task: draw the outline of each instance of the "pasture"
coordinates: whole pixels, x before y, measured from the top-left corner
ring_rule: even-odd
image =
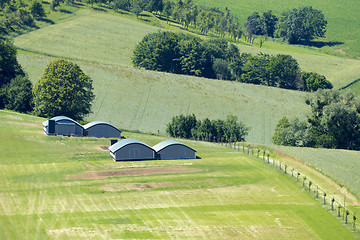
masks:
[[[348,189],[352,192],[360,199],[360,178],[359,174],[360,164],[360,151],[355,151],[328,149],[300,148],[279,146],[276,148],[281,152],[294,157],[301,161],[307,165],[312,167],[327,176],[334,180],[341,186]]]
[[[81,69],[93,79],[94,92],[96,97],[92,108],[93,113],[85,119],[89,121],[98,120],[108,121],[121,129],[136,130],[143,132],[165,134],[166,125],[174,115],[195,113],[199,120],[207,117],[211,119],[225,119],[227,115],[231,114],[235,115],[248,126],[251,127],[250,133],[246,140],[251,142],[262,143],[271,143],[271,138],[278,120],[285,115],[291,118],[301,117],[309,110],[305,102],[306,93],[262,86],[249,85],[236,82],[222,81],[141,70],[123,67],[114,67],[83,63],[80,63]],[[29,74],[32,81],[36,82],[40,77],[45,67],[51,59],[29,55],[19,55],[19,62]]]
[[[328,53],[340,56],[350,56],[359,59],[360,55],[360,42],[357,40],[360,35],[360,30],[358,26],[360,25],[360,19],[358,16],[360,9],[360,5],[358,0],[348,0],[344,1],[330,0],[325,1],[303,0],[302,1],[292,0],[287,1],[279,0],[265,1],[267,0],[255,1],[238,0],[236,1],[226,0],[222,1],[212,0],[207,1],[203,0],[194,0],[194,2],[202,6],[211,7],[216,7],[223,11],[227,5],[231,10],[231,13],[237,16],[242,24],[246,24],[247,17],[255,11],[262,12],[270,10],[279,17],[283,11],[284,11],[305,6],[312,6],[314,8],[322,11],[328,23],[326,30],[325,39],[319,39],[325,42],[325,44],[318,44],[321,46],[320,51],[324,53]],[[316,42],[314,44],[316,47]]]
[[[75,16],[54,25],[47,26],[35,31],[16,37],[13,41],[18,48],[28,51],[51,56],[84,61],[98,64],[130,67],[132,66],[131,59],[133,50],[138,42],[147,34],[161,30],[161,28],[155,27],[123,16],[119,14],[101,13],[83,9],[76,12]],[[333,84],[335,88],[340,88],[360,77],[359,69],[360,65],[360,61],[352,59],[348,59],[326,55],[302,46],[290,46],[285,44],[268,41],[264,43],[264,47],[260,49],[257,45],[251,46],[237,44],[241,52],[246,52],[254,54],[261,52],[271,54],[289,54],[298,60],[300,66],[303,71],[313,71],[325,75]],[[166,22],[162,25],[166,26]]]
[[[108,239],[112,238],[131,239],[170,239],[174,238],[195,239],[321,239],[348,239],[359,238],[358,233],[351,233],[312,197],[300,189],[295,181],[267,166],[261,160],[250,158],[222,146],[208,143],[183,140],[188,145],[196,149],[201,159],[183,160],[157,161],[114,162],[101,147],[108,145],[108,140],[103,139],[49,136],[43,134],[41,122],[45,119],[0,110],[0,150],[0,180],[1,184],[0,203],[0,236],[4,239],[22,239],[26,238],[43,239]],[[124,133],[126,137],[138,138],[151,146],[163,140],[164,137],[130,133]]]

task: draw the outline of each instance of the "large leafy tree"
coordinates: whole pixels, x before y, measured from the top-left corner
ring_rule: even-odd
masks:
[[[301,78],[300,79],[303,86],[303,90],[311,92],[312,91],[316,91],[319,89],[332,89],[333,87],[332,83],[325,78],[325,76],[319,74],[314,72],[306,72],[301,74]]]
[[[94,99],[92,81],[90,77],[83,73],[78,65],[69,61],[63,59],[59,59],[51,62],[46,68],[42,76],[35,86],[34,91],[34,111],[38,116],[47,117],[51,117],[59,115],[64,115],[79,120],[83,119],[83,117],[91,112],[91,104]]]
[[[325,35],[327,22],[322,11],[314,9],[310,6],[311,7],[303,7],[298,9],[294,9],[288,12],[283,13],[282,17],[281,17],[278,32],[280,36],[288,40],[291,44],[304,42],[307,43],[311,40],[317,37],[324,37]]]
[[[32,100],[33,102],[32,84],[30,80],[25,76],[18,76],[11,80],[11,81],[6,90],[6,98],[5,107],[8,109],[20,112],[28,112],[32,111]]]

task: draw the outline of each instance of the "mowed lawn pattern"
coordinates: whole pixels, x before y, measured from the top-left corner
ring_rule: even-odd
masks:
[[[15,46],[26,50],[53,56],[110,65],[132,67],[131,59],[133,51],[136,45],[143,37],[149,33],[164,30],[129,19],[118,14],[112,14],[102,13],[86,10],[81,10],[76,13],[78,15],[54,25],[48,26],[32,32],[20,36],[14,39]],[[291,55],[298,60],[300,66],[303,71],[313,71],[326,76],[333,84],[335,88],[340,88],[360,77],[359,69],[360,65],[360,61],[352,59],[346,59],[327,55],[299,46],[291,46],[284,44],[272,42],[265,42],[264,47],[260,49],[256,43],[255,46],[249,46],[237,44],[241,52],[245,52],[255,54],[262,52],[274,55],[279,54],[287,54]]]
[[[300,190],[299,186],[287,176],[281,174],[257,159],[251,159],[227,148],[208,143],[185,141],[190,147],[196,148],[201,159],[160,161],[115,162],[99,147],[108,144],[107,139],[57,137],[47,136],[42,132],[41,123],[44,119],[19,114],[0,111],[0,147],[1,151],[0,160],[0,236],[4,239],[108,239],[112,238],[131,239],[138,238],[163,239],[175,238],[192,239],[196,238],[227,239],[351,239],[355,236],[348,231],[330,214],[319,205],[312,197]],[[153,167],[178,168],[180,172],[144,175],[122,175],[96,179],[82,179],[79,174],[89,171],[132,169],[136,168],[151,172]],[[140,139],[150,145],[157,143],[163,137],[125,133],[126,135]]]

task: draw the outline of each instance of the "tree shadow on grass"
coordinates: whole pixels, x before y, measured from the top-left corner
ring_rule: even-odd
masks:
[[[49,19],[43,18],[39,18],[36,20],[47,23],[52,25],[56,23],[55,22]]]
[[[62,9],[58,10],[63,13],[71,14],[74,13],[68,10]]]
[[[97,11],[106,12],[108,11],[102,8],[94,7],[91,8]]]
[[[327,46],[331,47],[333,46],[340,45],[344,44],[344,42],[332,41],[309,41],[311,42],[303,43],[303,44],[307,46],[313,47],[320,48]]]

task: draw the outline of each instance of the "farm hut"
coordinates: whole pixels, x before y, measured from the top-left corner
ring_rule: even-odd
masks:
[[[155,159],[155,152],[152,148],[138,140],[134,139],[124,139],[114,144],[109,147],[110,152],[110,156],[113,157],[114,161],[139,160],[150,160]]]
[[[94,121],[92,122],[87,124],[83,126],[84,128],[84,134],[85,136],[94,137],[115,138],[121,138],[121,131],[114,126],[106,122],[98,121]]]
[[[57,116],[43,122],[44,130],[44,132],[48,135],[54,135],[73,136],[83,136],[84,129],[81,124],[70,118],[65,116]]]
[[[168,140],[161,142],[154,146],[153,148],[156,152],[158,160],[159,159],[195,159],[196,157],[196,150],[193,149],[189,147],[184,144],[174,140]]]

